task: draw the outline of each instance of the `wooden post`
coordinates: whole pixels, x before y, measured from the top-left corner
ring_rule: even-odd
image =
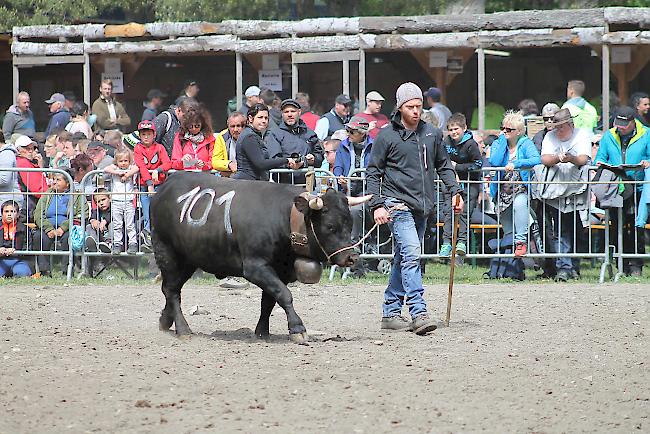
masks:
[[[18,94],[20,90],[19,81],[19,69],[14,63],[13,68],[13,75],[12,73],[13,79],[13,103],[15,103],[17,98],[17,94]]]
[[[446,68],[438,67],[434,68],[436,85],[441,92],[442,96],[441,97],[441,103],[447,105],[446,92],[447,85]]]
[[[609,121],[610,115],[609,111],[610,103],[610,48],[608,44],[603,44],[602,47],[602,108],[601,115],[603,130],[603,134],[609,129]],[[607,25],[606,27],[606,33],[608,32]]]
[[[479,118],[478,127],[479,131],[483,132],[485,129],[485,107],[486,103],[485,98],[485,54],[483,48],[479,48],[477,51],[478,57],[478,114]]]
[[[617,70],[617,86],[618,94],[621,105],[627,105],[628,101],[628,87],[627,68],[627,64],[616,64]]]
[[[343,86],[342,93],[348,95],[350,95],[350,73],[349,66],[350,68],[349,60],[343,60],[342,62],[343,78]]]
[[[90,66],[90,62],[89,55],[84,52],[83,57],[84,55],[83,72],[83,99],[86,104],[90,107],[91,103],[91,83]],[[85,43],[85,37],[84,40]]]
[[[359,108],[360,112],[364,111],[366,107],[366,76],[365,55],[365,51],[361,49],[359,52]]]
[[[236,52],[236,93],[237,109],[243,105],[242,95],[243,93],[243,75],[242,60],[241,53]]]
[[[295,61],[295,53],[292,53],[292,97],[296,98],[295,97],[299,90],[299,76],[298,65]]]

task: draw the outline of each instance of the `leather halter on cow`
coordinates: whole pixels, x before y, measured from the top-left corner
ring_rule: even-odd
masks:
[[[306,222],[307,218],[303,213],[298,210],[294,204],[291,209],[290,220],[290,238],[292,250],[298,256],[294,263],[297,279],[303,283],[317,283],[320,279],[322,272],[322,266],[321,262],[313,258],[310,249]],[[337,254],[346,250],[354,249],[359,243],[355,243],[331,253],[325,251],[314,229],[313,224],[310,219],[309,224],[309,228],[316,242],[329,263],[331,263],[331,258]],[[307,192],[305,192],[300,195],[308,201],[310,209],[317,211],[322,209],[323,205],[322,199],[317,195],[312,195]],[[369,200],[372,195],[367,195],[362,197],[348,197],[348,205],[352,206],[363,203]]]

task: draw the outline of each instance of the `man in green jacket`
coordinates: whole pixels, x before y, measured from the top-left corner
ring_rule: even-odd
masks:
[[[95,101],[92,106],[92,113],[97,116],[96,125],[103,130],[112,130],[119,129],[126,133],[131,121],[122,104],[116,101],[112,93],[113,85],[111,80],[106,79],[101,81],[100,88],[100,96]]]
[[[580,80],[570,80],[567,85],[567,100],[561,108],[568,108],[573,118],[574,127],[587,129],[593,132],[598,123],[598,114],[595,108],[582,97],[585,91],[585,83]]]

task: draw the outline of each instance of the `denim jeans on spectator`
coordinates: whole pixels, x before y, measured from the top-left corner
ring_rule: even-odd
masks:
[[[31,269],[28,263],[24,260],[16,258],[2,258],[0,261],[0,277],[12,276],[15,277],[26,277],[31,275],[32,273]]]
[[[499,215],[500,222],[503,228],[504,233],[504,237],[514,232],[514,242],[527,242],[527,235],[530,219],[530,213],[528,207],[528,195],[525,193],[520,193],[514,198],[512,203],[509,207],[502,211]]]
[[[426,304],[423,298],[424,289],[422,282],[420,263],[421,244],[424,235],[426,224],[426,216],[415,214],[408,210],[396,210],[391,213],[392,221],[390,225],[394,241],[395,251],[388,286],[385,291],[384,297],[383,316],[387,317],[400,315],[404,302],[408,305],[410,314],[413,318],[427,311]],[[397,203],[389,200],[387,206],[392,206]]]
[[[148,191],[146,186],[141,186],[139,190],[143,193],[140,196],[140,202],[142,207],[143,221],[143,227],[149,232],[151,231],[150,224],[150,205],[151,195],[146,192]],[[154,186],[154,191],[158,190],[158,186]]]

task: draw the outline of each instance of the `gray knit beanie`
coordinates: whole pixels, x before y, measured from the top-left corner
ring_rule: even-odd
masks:
[[[396,102],[398,109],[406,102],[413,99],[418,99],[423,100],[423,95],[421,89],[415,84],[411,82],[407,82],[400,85],[396,92]]]

